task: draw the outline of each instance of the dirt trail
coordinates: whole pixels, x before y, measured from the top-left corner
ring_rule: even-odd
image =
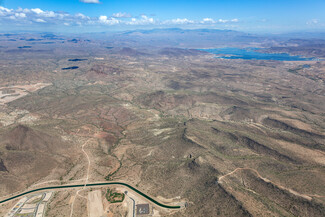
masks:
[[[72,217],[73,213],[73,211],[74,203],[77,197],[79,196],[87,200],[88,203],[88,198],[83,196],[78,193],[83,190],[84,190],[88,182],[90,169],[90,160],[89,156],[85,150],[84,149],[84,148],[89,142],[92,138],[88,139],[82,146],[82,150],[83,152],[86,156],[88,163],[87,174],[85,180],[84,187],[80,190],[77,191],[75,196],[74,197],[72,202],[71,207],[70,217]]]
[[[312,200],[312,197],[324,198],[325,196],[321,195],[309,194],[302,194],[291,189],[285,187],[279,184],[273,182],[266,178],[262,177],[258,171],[254,169],[250,168],[236,168],[235,170],[218,178],[218,182],[221,183],[222,183],[222,180],[228,176],[230,176],[238,171],[243,170],[249,170],[254,172],[257,176],[259,178],[266,182],[271,183],[279,188],[287,191],[297,196],[302,197],[308,200]]]

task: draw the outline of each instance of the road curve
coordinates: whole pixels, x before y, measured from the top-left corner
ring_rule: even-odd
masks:
[[[157,201],[128,184],[121,182],[105,182],[103,183],[92,183],[86,184],[87,187],[98,186],[117,185],[121,185],[126,187],[134,191],[147,199],[157,205],[164,208],[171,209],[179,209],[182,207],[180,206],[172,206],[163,204]],[[77,185],[70,185],[54,186],[39,188],[27,191],[16,195],[6,199],[0,201],[0,204],[17,198],[31,193],[40,191],[45,190],[61,189],[76,188],[85,187],[85,184],[79,184]]]

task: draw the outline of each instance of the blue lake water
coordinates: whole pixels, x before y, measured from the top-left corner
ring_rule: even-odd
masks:
[[[243,49],[239,48],[217,48],[215,49],[200,49],[200,50],[215,54],[217,55],[217,58],[230,59],[236,59],[257,60],[268,60],[289,61],[309,61],[315,59],[313,58],[307,58],[299,56],[292,56],[286,53],[267,53],[257,52],[257,50],[261,51],[261,49],[255,48],[247,48]]]

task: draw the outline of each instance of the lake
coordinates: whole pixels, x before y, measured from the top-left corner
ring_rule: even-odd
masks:
[[[217,55],[217,58],[230,59],[236,59],[257,60],[268,60],[289,61],[307,61],[314,60],[314,58],[307,58],[299,56],[293,56],[286,53],[267,53],[257,52],[257,50],[261,50],[262,49],[254,48],[247,48],[243,49],[239,48],[217,48],[215,49],[200,49],[200,50],[215,54]]]

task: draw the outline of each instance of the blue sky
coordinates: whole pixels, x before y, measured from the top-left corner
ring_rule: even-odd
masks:
[[[164,28],[168,27],[191,28],[207,28],[230,29],[253,32],[285,32],[301,30],[314,30],[321,31],[325,30],[325,0],[4,0],[0,1],[0,31],[21,30],[37,30],[39,29],[82,32],[89,31],[103,31],[146,28]]]

